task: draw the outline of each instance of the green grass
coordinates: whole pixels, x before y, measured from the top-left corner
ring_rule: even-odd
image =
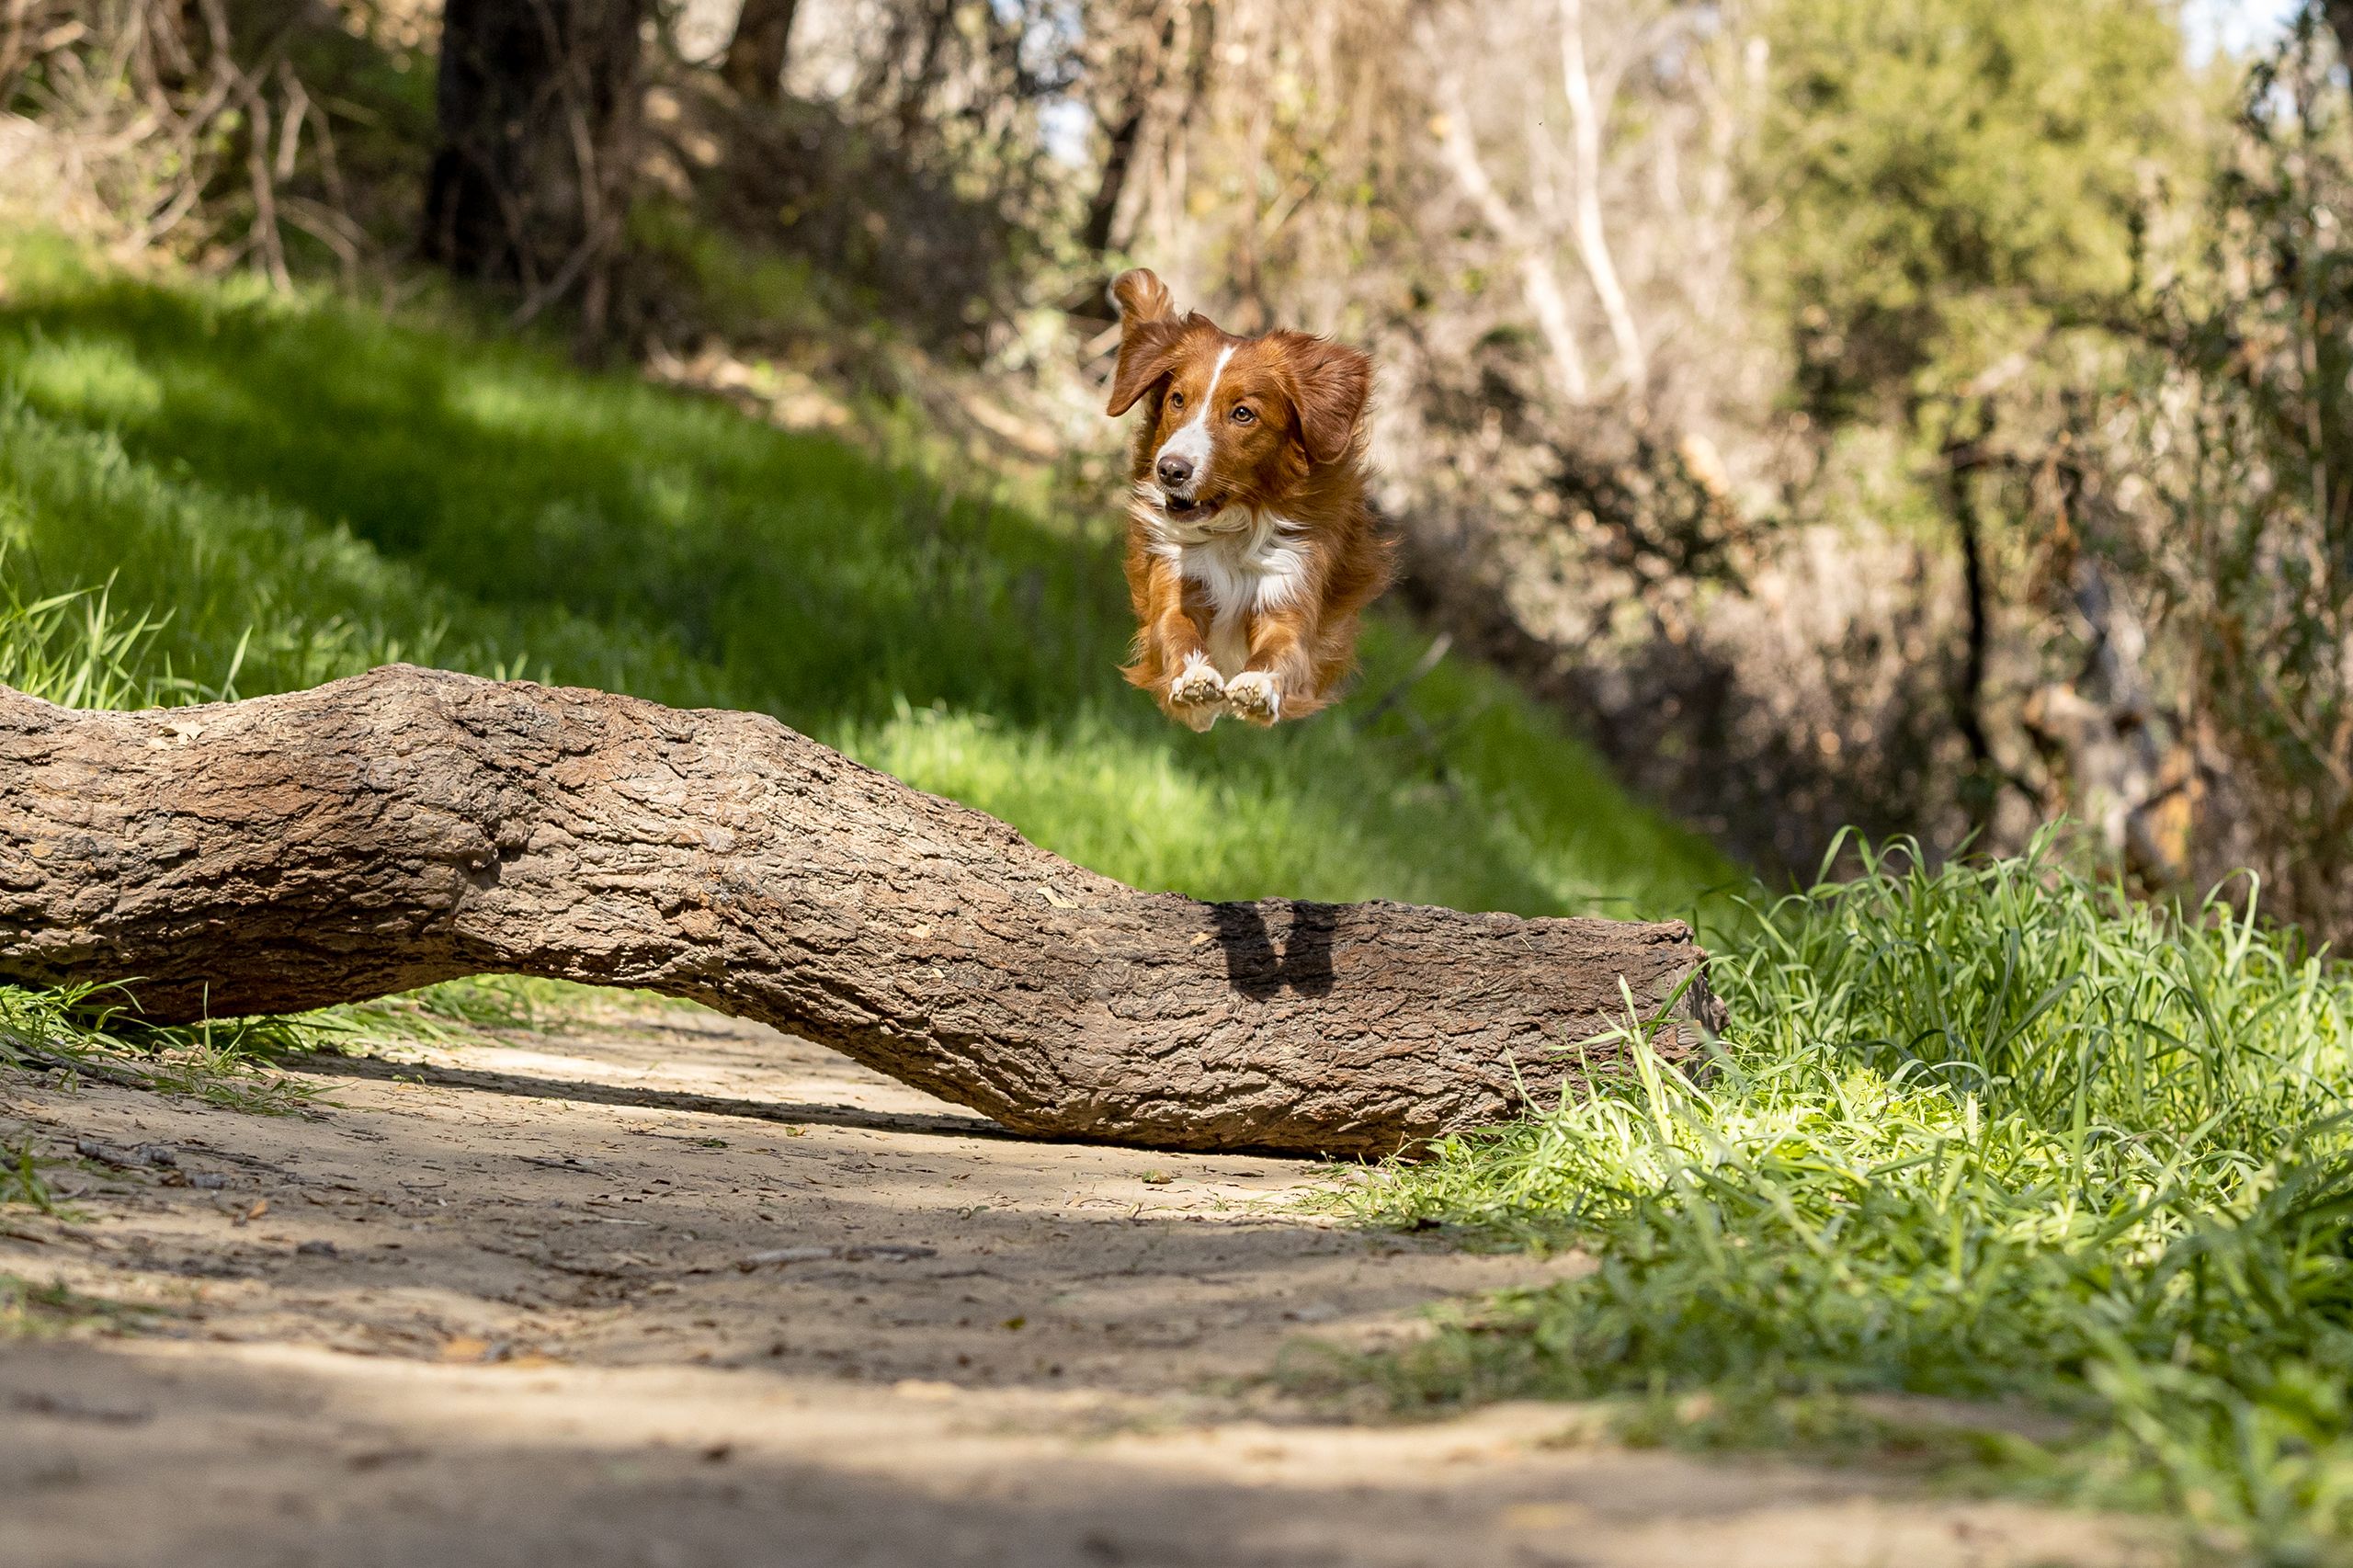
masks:
[[[190,1027],[157,1027],[140,1022],[128,996],[116,988],[91,986],[46,991],[0,985],[0,1065],[63,1072],[71,1082],[89,1078],[193,1096],[225,1108],[265,1114],[299,1112],[315,1096],[310,1085],[271,1071],[272,1059],[285,1052],[317,1050],[369,1029],[385,1038],[414,1038],[419,1031],[396,1014],[382,1018],[341,1008],[297,1018],[264,1017],[209,1021]]]
[[[1587,1101],[1381,1171],[1355,1199],[1376,1222],[1449,1224],[1515,1243],[1586,1248],[1597,1266],[1578,1278],[1483,1303],[1404,1355],[1347,1367],[1408,1409],[1511,1395],[1620,1400],[1637,1432],[1707,1442],[1779,1443],[1852,1435],[1864,1392],[2026,1400],[2075,1422],[2075,1437],[2044,1444],[1989,1436],[1995,1474],[2077,1499],[2167,1506],[2280,1562],[2353,1561],[2353,977],[2284,932],[2217,903],[2183,912],[2135,903],[2039,856],[1931,871],[1900,853],[1773,907],[1716,972],[1734,1018],[1713,1072],[1687,1080],[1652,1056]]]
[[[48,1215],[57,1212],[58,1205],[42,1174],[29,1141],[11,1145],[0,1145],[0,1212],[9,1205],[24,1205]]]

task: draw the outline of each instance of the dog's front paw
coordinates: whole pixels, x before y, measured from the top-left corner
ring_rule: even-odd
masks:
[[[1281,696],[1279,687],[1271,675],[1257,671],[1245,671],[1224,684],[1224,699],[1228,710],[1245,722],[1263,726],[1274,724],[1280,717]]]
[[[1207,732],[1223,710],[1227,687],[1216,670],[1200,654],[1192,655],[1170,683],[1167,700],[1176,717],[1197,732]]]
[[[1187,663],[1171,682],[1168,695],[1172,705],[1188,708],[1217,705],[1225,699],[1227,687],[1213,666],[1197,655]]]

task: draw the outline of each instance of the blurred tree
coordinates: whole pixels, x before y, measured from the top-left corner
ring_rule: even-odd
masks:
[[[2340,59],[2353,68],[2353,0],[2322,0],[2321,8],[2338,45]]]
[[[2340,941],[2353,936],[2353,105],[2347,102],[2344,56],[2323,41],[2348,7],[2314,4],[2247,81],[2235,136],[2188,233],[2196,252],[2157,295],[2139,384],[2102,444],[2095,414],[2081,420],[2086,451],[2106,450],[2101,507],[2085,513],[2087,540],[2144,596],[2173,652],[2172,687],[2204,755],[2188,786],[2197,837],[2225,848],[2222,870],[2251,866],[2262,875],[2265,906]]]
[[[1901,413],[1905,403],[1955,392],[2056,319],[2103,317],[2132,281],[2134,229],[2154,171],[2178,143],[2182,106],[2190,99],[2178,29],[2159,0],[2063,0],[2027,6],[1998,0],[1924,0],[1892,7],[1870,0],[1774,0],[1760,18],[1773,77],[1750,177],[1765,223],[1750,256],[1751,275],[1790,330],[1805,411],[1826,422]]]
[[[1905,434],[1927,496],[1950,521],[1961,558],[1965,611],[1952,685],[1953,720],[1972,756],[1972,812],[1983,825],[2016,773],[1993,743],[1983,707],[1998,590],[1984,487],[2004,477],[2000,394],[2031,381],[2051,359],[2054,335],[2120,320],[2133,287],[2140,219],[2163,174],[2187,144],[2185,119],[2195,105],[2177,26],[2162,0],[1922,0],[1894,7],[1869,0],[1769,0],[1758,18],[1773,79],[1749,172],[1761,224],[1746,258],[1756,293],[1789,335],[1796,409],[1823,442],[1846,426],[1871,422]]]
[[[790,39],[799,0],[745,0],[722,60],[722,74],[730,85],[748,98],[769,103],[781,96],[781,79],[789,56]]]
[[[1080,243],[1090,253],[1099,254],[1113,247],[1147,120],[1168,89],[1170,73],[1184,73],[1189,61],[1208,40],[1210,17],[1189,0],[1094,0],[1082,23],[1086,50],[1084,81],[1093,119],[1105,136],[1099,175],[1080,229]]]
[[[620,241],[638,117],[640,37],[646,0],[449,0],[444,17],[437,94],[439,143],[429,176],[422,238],[424,253],[461,276],[511,282],[522,288],[524,320],[577,290],[584,345],[600,340],[609,308],[611,266]]]

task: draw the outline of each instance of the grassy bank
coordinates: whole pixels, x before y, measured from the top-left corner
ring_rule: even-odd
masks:
[[[1406,1356],[1347,1367],[1409,1409],[1517,1394],[1606,1400],[1634,1434],[1702,1444],[1801,1444],[1923,1453],[1992,1481],[2073,1498],[2176,1510],[2274,1562],[2347,1561],[2353,1528],[2353,1151],[2345,1112],[2353,1080],[2353,978],[2284,934],[2217,904],[2185,912],[2149,908],[2035,858],[1928,872],[1896,854],[1855,880],[1780,903],[1719,970],[1734,1020],[1714,1076],[1689,1083],[1654,1061],[1591,1100],[1524,1125],[1447,1144],[1433,1163],[1388,1170],[1358,1196],[1368,1219],[1454,1224],[1517,1242],[1589,1249],[1599,1266],[1583,1278],[1486,1303]],[[1862,1396],[1889,1393],[2025,1403],[2031,1440],[1991,1407],[1932,1433]]]
[[[0,578],[20,605],[104,585],[107,596],[51,609],[38,634],[23,617],[0,677],[107,702],[296,688],[395,658],[627,690],[673,703],[761,709],[895,774],[1004,817],[1040,842],[1131,883],[1215,896],[1386,897],[1537,913],[1682,913],[1732,873],[1706,846],[1625,798],[1587,751],[1489,671],[1446,663],[1376,717],[1364,699],[1326,720],[1264,733],[1225,724],[1206,739],[1173,729],[1115,674],[1129,631],[1109,515],[1042,518],[993,501],[984,474],[926,476],[618,376],[588,378],[534,350],[392,324],[368,312],[222,287],[167,285],[97,275],[65,249],[20,241],[8,250],[0,321]],[[1376,697],[1402,681],[1424,643],[1386,621],[1369,639],[1365,689]],[[63,671],[95,650],[117,673],[76,694]]]

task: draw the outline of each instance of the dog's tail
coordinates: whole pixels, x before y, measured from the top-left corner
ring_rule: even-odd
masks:
[[[1174,313],[1173,295],[1158,277],[1147,268],[1136,268],[1121,274],[1111,285],[1110,295],[1120,310],[1122,324],[1134,325],[1167,318]]]

